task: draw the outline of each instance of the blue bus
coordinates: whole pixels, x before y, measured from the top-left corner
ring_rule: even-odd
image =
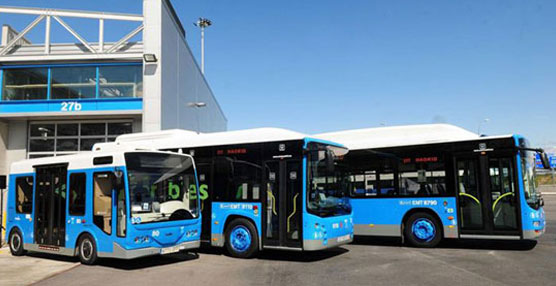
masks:
[[[162,152],[130,151],[126,152],[99,152],[25,160],[12,164],[9,177],[7,212],[7,240],[12,254],[18,256],[30,251],[41,252],[78,257],[83,264],[94,264],[100,256],[127,259],[150,255],[172,253],[199,247],[201,226],[198,187],[194,162],[192,156]]]
[[[226,248],[231,256],[244,258],[253,256],[262,249],[276,249],[302,251],[318,250],[337,246],[351,242],[353,238],[352,218],[346,186],[348,181],[335,169],[335,159],[349,151],[341,145],[327,141],[311,138],[299,133],[274,127],[247,130],[201,134],[180,130],[119,136],[114,143],[100,143],[95,145],[94,151],[133,145],[189,154],[195,157],[200,183],[201,206],[203,217],[202,240],[213,246]]]
[[[350,191],[354,217],[354,234],[364,236],[383,236],[402,237],[403,241],[418,247],[434,247],[444,238],[499,239],[524,240],[537,238],[545,232],[545,217],[542,198],[535,184],[535,153],[542,153],[541,149],[532,149],[524,137],[517,135],[482,137],[451,125],[421,125],[417,126],[389,127],[344,131],[317,135],[317,137],[336,141],[346,145],[351,150],[339,164],[351,181]]]

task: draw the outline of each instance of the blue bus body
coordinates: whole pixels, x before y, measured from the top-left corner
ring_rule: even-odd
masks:
[[[399,237],[416,236],[415,232],[422,231],[414,224],[408,224],[408,220],[415,214],[428,214],[438,222],[425,225],[429,232],[416,240],[426,246],[432,239],[433,233],[438,233],[443,238],[506,239],[516,240],[537,238],[545,232],[545,216],[541,198],[534,186],[534,177],[535,157],[523,136],[515,135],[510,137],[486,138],[480,140],[375,149],[370,152],[366,150],[359,152],[351,150],[344,160],[345,168],[351,175],[354,182],[357,175],[363,179],[359,179],[359,185],[352,187],[350,202],[353,208],[354,234],[366,236],[386,236]],[[431,192],[429,187],[429,194],[411,193],[404,193],[403,178],[405,174],[415,183],[421,177],[427,176],[420,185],[442,184],[441,192]],[[424,163],[407,173],[403,173],[404,164],[411,164],[417,161],[442,163],[442,167],[430,170],[420,170],[431,166]],[[386,182],[387,188],[381,188],[380,175],[387,172],[391,181]],[[380,163],[370,165],[369,161],[390,160],[382,164],[388,165],[386,172]],[[475,178],[465,182],[465,176]],[[470,170],[463,166],[474,166]],[[433,177],[434,172],[441,178]]]
[[[205,223],[203,231],[212,246],[219,247],[225,247],[227,226],[234,219],[243,218],[252,222],[256,229],[259,244],[257,249],[286,249],[311,251],[324,249],[350,243],[353,239],[353,221],[351,212],[347,214],[325,217],[312,214],[308,212],[306,203],[297,204],[292,212],[287,214],[291,217],[300,214],[300,220],[302,224],[301,237],[298,244],[278,243],[268,243],[263,233],[265,217],[264,211],[267,206],[264,201],[265,195],[260,195],[264,202],[248,202],[217,200],[213,198],[218,190],[213,190],[207,185],[201,184],[202,190],[207,191],[207,196],[200,195],[205,202],[212,206],[203,210],[206,219],[210,214],[210,220]],[[307,202],[307,176],[307,154],[303,154],[303,150],[310,142],[326,145],[336,146],[333,142],[308,138],[303,141],[303,147],[295,151],[297,155],[293,155],[294,160],[301,159],[302,165],[301,180],[301,202]],[[195,158],[201,167],[207,159],[202,150],[196,149],[184,150],[185,154],[194,150]],[[216,149],[227,148],[231,150],[246,148],[248,150],[250,146],[239,145],[235,146],[217,146]],[[199,172],[203,174],[203,168],[199,167]],[[218,180],[217,177],[211,180]]]
[[[62,194],[66,207],[63,207],[64,217],[64,224],[59,230],[65,232],[64,239],[55,245],[41,244],[35,239],[37,215],[37,176],[36,172],[10,174],[9,183],[6,240],[10,242],[10,234],[17,230],[21,233],[25,250],[51,253],[72,256],[78,255],[78,244],[83,235],[89,235],[94,239],[98,257],[107,257],[127,259],[151,255],[171,253],[186,249],[198,248],[200,244],[201,226],[201,217],[183,220],[156,222],[141,224],[139,219],[132,216],[130,207],[130,186],[127,167],[124,165],[88,168],[82,169],[68,169],[64,186],[72,187],[70,183],[71,174],[85,174],[86,178],[85,191],[85,212],[81,215],[72,215],[69,208],[70,198],[69,191]],[[111,210],[109,228],[102,229],[94,223],[95,219],[93,215],[94,203],[93,176],[97,174],[111,174],[115,172],[122,172],[125,186],[125,221],[123,235],[117,231],[118,215],[118,200],[116,191],[111,192]],[[33,189],[32,210],[27,213],[16,212],[16,179],[30,177],[33,181]],[[190,186],[190,189],[198,189],[196,180],[194,186]]]

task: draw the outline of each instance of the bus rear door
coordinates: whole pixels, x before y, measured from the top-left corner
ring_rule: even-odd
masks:
[[[518,239],[520,235],[519,204],[519,199],[517,190],[514,154],[510,152],[496,151],[480,148],[472,153],[460,154],[455,158],[458,196],[459,222],[462,238],[493,236],[492,238],[513,238]]]

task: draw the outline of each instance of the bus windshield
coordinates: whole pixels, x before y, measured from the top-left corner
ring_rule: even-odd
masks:
[[[309,212],[321,216],[334,216],[343,215],[351,213],[351,207],[347,198],[348,182],[347,177],[338,171],[335,165],[336,155],[329,149],[325,145],[313,143],[309,145],[308,166],[309,179],[308,184],[307,208]]]
[[[535,209],[538,209],[540,205],[540,196],[537,190],[536,180],[535,163],[535,153],[532,151],[520,150],[521,160],[521,167],[523,180],[524,190],[525,197],[528,205]]]
[[[193,163],[191,157],[175,154],[151,153],[134,152],[125,154],[128,176],[130,195],[132,223],[143,223],[178,220],[197,218],[199,213],[196,190],[196,180]]]

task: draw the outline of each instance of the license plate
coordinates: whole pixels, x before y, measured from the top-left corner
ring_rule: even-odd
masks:
[[[161,249],[161,254],[166,254],[175,253],[180,251],[180,247],[178,246],[172,246],[174,247],[169,247]]]
[[[345,236],[338,237],[337,241],[340,242],[346,241],[350,239],[350,235],[349,234],[347,235],[343,235]]]

